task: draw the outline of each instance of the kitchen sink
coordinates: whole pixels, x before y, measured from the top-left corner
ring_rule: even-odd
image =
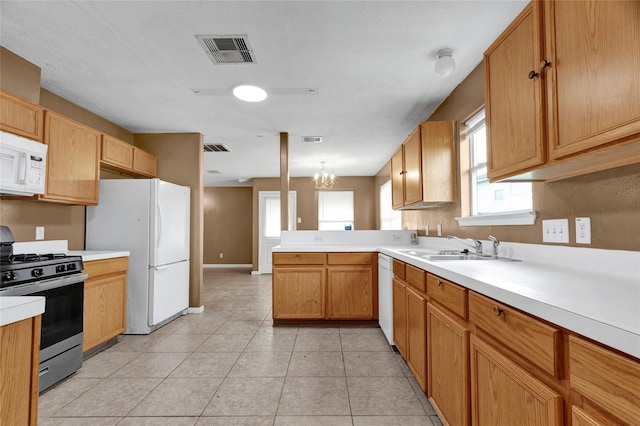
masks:
[[[404,251],[400,251],[400,253],[422,258],[429,261],[446,261],[489,260],[507,262],[520,262],[520,260],[500,257],[493,257],[489,255],[480,255],[464,251],[452,250],[408,250]]]
[[[463,253],[459,250],[448,250],[428,249],[423,250],[412,250],[400,251],[400,253],[407,254],[412,256],[421,257],[437,255],[462,255]]]

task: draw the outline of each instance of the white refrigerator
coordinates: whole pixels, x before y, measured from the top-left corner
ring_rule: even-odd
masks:
[[[87,207],[86,216],[86,249],[99,251],[112,250],[125,250],[130,251],[127,290],[127,321],[126,334],[146,334],[186,311],[189,301],[190,188],[155,179],[112,179],[100,181],[99,205]]]

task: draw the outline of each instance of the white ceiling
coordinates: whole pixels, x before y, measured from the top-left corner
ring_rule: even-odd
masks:
[[[206,144],[226,144],[231,153],[205,153],[204,186],[234,186],[243,178],[279,176],[279,132],[289,132],[290,177],[314,175],[323,160],[336,176],[370,176],[376,174],[414,127],[429,116],[445,98],[481,61],[483,52],[522,9],[528,1],[66,1],[0,1],[0,44],[42,68],[42,87],[133,132],[202,132]],[[247,34],[258,63],[213,65],[194,36],[202,34]],[[253,83],[273,92],[265,102],[253,104],[239,101],[230,94],[232,86],[242,82]],[[453,48],[456,71],[444,80],[434,75],[435,53],[445,47]],[[302,144],[301,136],[324,136],[323,144]],[[318,88],[317,95],[286,94],[291,89]],[[195,96],[191,89],[214,89],[214,96]],[[218,170],[222,174],[210,174],[207,170]]]

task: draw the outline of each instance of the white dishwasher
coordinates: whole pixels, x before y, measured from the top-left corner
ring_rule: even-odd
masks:
[[[393,259],[387,255],[379,253],[378,258],[378,283],[379,319],[379,324],[390,345],[394,346],[393,335],[393,295],[392,286],[393,274],[392,263]]]

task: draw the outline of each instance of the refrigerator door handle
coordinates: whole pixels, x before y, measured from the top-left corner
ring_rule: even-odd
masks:
[[[157,271],[165,270],[169,268],[169,265],[165,265],[167,266],[154,266],[153,269]]]
[[[160,245],[162,234],[162,212],[160,208],[160,204],[159,201],[156,205],[157,214],[156,233],[156,247],[157,249]]]

